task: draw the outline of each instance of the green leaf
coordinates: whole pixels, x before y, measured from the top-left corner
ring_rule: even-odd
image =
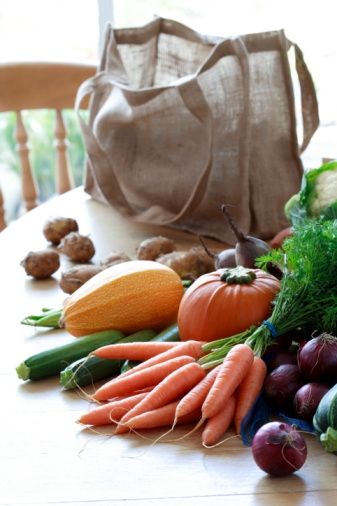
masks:
[[[332,427],[328,427],[327,431],[326,432],[321,434],[320,437],[320,441],[325,451],[335,453],[333,452],[337,452],[337,430],[333,429]]]

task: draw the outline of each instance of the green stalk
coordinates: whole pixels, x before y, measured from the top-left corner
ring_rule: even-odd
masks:
[[[207,343],[202,347],[204,351],[210,351],[212,352],[220,348],[228,343],[228,339],[234,339],[238,338],[240,339],[244,337],[246,335],[247,337],[258,327],[254,326],[245,331],[232,336],[229,338],[224,338],[212,341]]]
[[[61,309],[57,309],[45,310],[43,307],[42,314],[36,315],[30,315],[24,318],[21,322],[21,324],[40,327],[63,328],[62,318],[62,314],[63,310]]]
[[[198,362],[203,366],[212,367],[217,364],[214,363],[216,362],[220,364],[234,345],[244,343],[247,337],[249,331],[245,331],[229,338],[224,339],[224,344],[220,347],[209,353],[200,358]]]

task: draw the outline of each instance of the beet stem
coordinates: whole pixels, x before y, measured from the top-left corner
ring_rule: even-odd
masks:
[[[210,251],[206,245],[206,244],[200,235],[199,237],[198,235],[199,239],[199,240],[208,256],[209,256],[214,259],[218,256],[217,255]]]
[[[223,213],[226,218],[231,229],[239,242],[242,242],[246,240],[246,238],[244,234],[238,229],[233,219],[228,210],[226,205],[222,204],[224,205],[221,205],[221,209]]]

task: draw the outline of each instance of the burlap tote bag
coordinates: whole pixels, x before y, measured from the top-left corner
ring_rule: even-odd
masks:
[[[245,232],[267,239],[287,225],[283,211],[285,201],[299,189],[303,169],[300,156],[318,125],[317,103],[312,80],[298,47],[289,42],[282,31],[260,33],[225,39],[203,36],[176,22],[158,18],[144,27],[118,30],[108,27],[100,69],[95,76],[80,87],[77,98],[77,109],[86,95],[92,94],[89,125],[80,119],[88,159],[85,188],[93,197],[107,203],[129,218],[141,222],[172,226],[218,239],[229,244],[235,240],[220,211],[221,203],[231,205],[231,212],[238,226]],[[292,79],[287,53],[292,45],[295,51],[297,72],[301,90],[303,123],[303,144],[298,146]]]

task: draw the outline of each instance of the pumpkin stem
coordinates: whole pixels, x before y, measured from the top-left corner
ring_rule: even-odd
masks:
[[[228,284],[250,284],[256,279],[256,275],[254,271],[248,269],[241,266],[236,267],[224,269],[220,277],[220,279]]]

